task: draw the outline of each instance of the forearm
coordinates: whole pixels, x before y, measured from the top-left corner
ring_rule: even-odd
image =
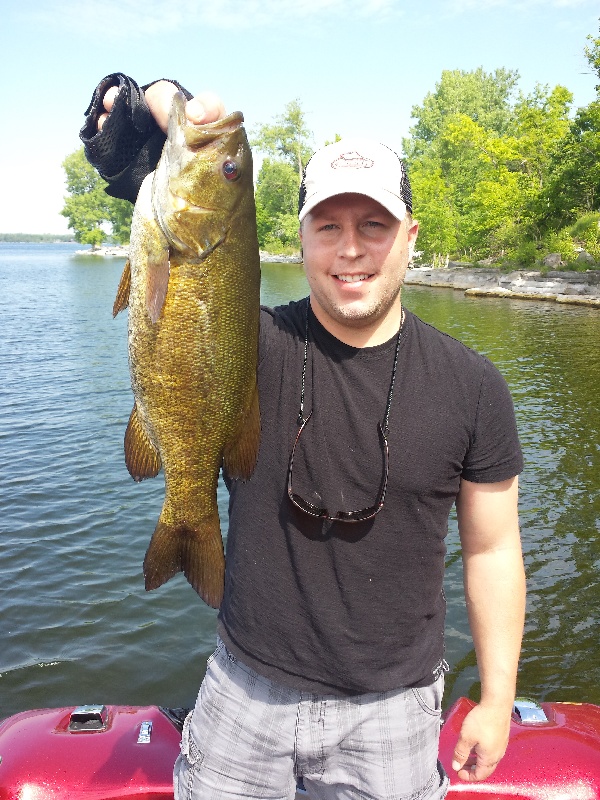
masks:
[[[475,647],[481,683],[481,701],[465,718],[454,753],[453,766],[462,780],[482,780],[491,775],[505,751],[508,741],[511,713],[515,693],[517,669],[524,623],[525,597],[525,582],[518,521],[518,481],[516,477],[499,483],[478,484],[463,480],[457,501],[457,511],[463,558],[465,592],[469,621]]]
[[[517,535],[514,545],[495,550],[463,554],[465,595],[470,626],[475,648],[481,684],[481,703],[510,714],[515,696],[517,671],[523,631],[525,610],[525,579],[522,556]]]

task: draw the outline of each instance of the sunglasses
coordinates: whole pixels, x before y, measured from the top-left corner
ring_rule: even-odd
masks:
[[[387,438],[389,417],[397,368],[400,339],[405,316],[402,308],[401,321],[397,339],[392,374],[386,407],[384,422],[377,425],[383,452],[383,474],[377,498],[373,505],[363,509],[354,511],[338,511],[332,514],[325,508],[317,506],[304,499],[293,490],[293,467],[296,450],[302,434],[312,415],[312,411],[304,418],[305,379],[306,373],[308,349],[308,316],[309,304],[307,300],[306,321],[306,328],[304,348],[304,357],[302,377],[300,411],[298,417],[299,429],[294,442],[290,456],[287,477],[287,490],[288,498],[295,507],[307,515],[323,520],[335,522],[355,523],[372,519],[381,511],[384,505],[389,472],[389,448]]]
[[[295,452],[302,433],[312,415],[312,411],[307,418],[303,418],[293,446],[289,461],[287,487],[288,496],[295,507],[309,515],[323,520],[343,522],[359,522],[371,519],[383,509],[389,472],[389,451],[387,439],[379,422],[378,431],[383,445],[384,461],[382,481],[375,505],[356,511],[339,511],[334,514],[330,514],[327,509],[318,507],[304,499],[293,490],[293,465]]]

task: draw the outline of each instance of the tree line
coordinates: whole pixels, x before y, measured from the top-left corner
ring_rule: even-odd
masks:
[[[598,81],[595,100],[585,107],[573,110],[573,95],[565,86],[537,86],[529,95],[518,91],[519,72],[502,68],[487,74],[482,68],[472,71],[443,71],[434,91],[427,94],[421,105],[412,108],[414,123],[403,143],[403,156],[407,164],[414,195],[414,214],[420,223],[419,249],[425,262],[441,257],[518,266],[532,265],[549,252],[559,253],[564,264],[600,267],[600,37],[589,36],[583,52]],[[255,189],[259,245],[270,253],[289,253],[299,251],[297,212],[298,191],[303,169],[315,147],[299,99],[295,99],[272,122],[259,125],[250,135],[251,146],[263,156]],[[113,240],[122,243],[128,241],[132,205],[104,194],[105,183],[87,163],[82,148],[64,159],[68,193],[63,212],[78,241],[98,245],[110,234]]]
[[[4,242],[23,243],[52,242],[72,242],[74,238],[73,234],[41,234],[19,233],[0,233],[0,241]]]

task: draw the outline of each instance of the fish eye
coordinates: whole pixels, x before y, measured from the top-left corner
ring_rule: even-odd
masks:
[[[238,165],[235,161],[231,159],[227,159],[222,166],[222,171],[225,178],[229,181],[234,181],[238,179],[240,173]]]

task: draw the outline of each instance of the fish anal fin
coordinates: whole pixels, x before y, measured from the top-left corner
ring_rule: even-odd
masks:
[[[147,591],[158,588],[179,572],[183,572],[189,582],[201,598],[211,607],[218,609],[223,599],[225,563],[218,511],[213,514],[195,527],[184,522],[172,524],[159,520],[146,554],[143,567],[145,579],[145,587]]]
[[[122,311],[128,307],[131,283],[131,268],[129,259],[126,263],[121,277],[113,307],[112,313],[114,318],[121,311]]]
[[[124,440],[125,460],[128,471],[135,481],[140,481],[146,478],[155,477],[161,469],[161,459],[159,454],[147,434],[140,419],[136,404],[134,406],[127,427]]]
[[[240,425],[238,434],[225,447],[223,457],[224,465],[228,475],[233,479],[239,479],[246,480],[250,478],[253,472],[258,455],[261,429],[259,403],[258,388],[256,385],[248,413]]]
[[[169,280],[170,266],[168,247],[151,249],[148,257],[147,270],[146,293],[145,297],[146,303],[146,309],[153,324],[156,324],[160,317],[166,298]]]

